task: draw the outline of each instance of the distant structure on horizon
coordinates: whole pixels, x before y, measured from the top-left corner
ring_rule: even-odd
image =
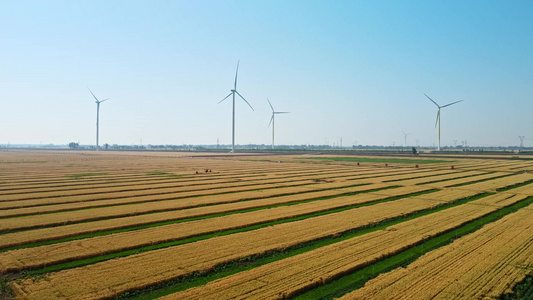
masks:
[[[237,79],[239,64],[240,61],[238,61],[235,78],[234,89],[231,90],[230,94],[220,101],[217,103],[220,103],[227,99],[229,96],[233,96],[233,101],[232,122],[232,148],[231,153],[234,153],[235,149],[235,94],[236,94],[240,97],[249,105],[253,112],[253,108],[243,96],[238,92],[236,88],[237,84]]]
[[[404,145],[406,148],[407,144],[407,136],[411,134],[412,133],[406,133],[402,131],[402,132],[404,135]]]
[[[110,99],[111,98],[107,98],[103,100],[99,100],[89,88],[88,88],[93,97],[95,98],[97,106],[97,112],[96,131],[96,151],[99,151],[99,113],[100,103]]]
[[[274,149],[274,126],[275,116],[276,114],[280,114],[291,113],[289,112],[276,112],[273,107],[271,103],[267,97],[267,100],[272,110],[272,116],[269,123],[269,128],[271,123],[272,125],[272,149]]]
[[[440,131],[441,133],[440,126],[440,109],[463,101],[465,100],[461,100],[441,106],[424,93],[425,96],[438,107],[438,109],[435,126],[436,128],[438,122],[438,150],[439,152],[441,147],[440,138]]]

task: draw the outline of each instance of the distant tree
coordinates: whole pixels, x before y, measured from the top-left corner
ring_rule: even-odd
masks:
[[[79,148],[79,144],[74,142],[70,142],[68,145],[70,149],[75,150],[73,149],[77,149]]]
[[[417,155],[417,151],[415,147],[412,147],[412,153],[413,155]]]
[[[106,142],[104,145],[105,150],[108,150],[109,146],[108,142],[107,144]]]

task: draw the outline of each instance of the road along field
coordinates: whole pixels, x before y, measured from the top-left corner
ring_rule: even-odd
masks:
[[[0,151],[0,273],[6,283],[0,290],[3,298],[38,299],[153,299],[164,297],[170,299],[301,298],[365,297],[369,299],[414,298],[494,297],[510,292],[532,273],[533,257],[532,234],[526,234],[529,223],[515,220],[531,218],[533,199],[533,176],[529,171],[533,165],[529,160],[450,158],[329,157],[322,155],[284,155],[248,154],[242,155],[186,153],[42,151]],[[420,293],[421,285],[433,286],[441,285],[443,293]],[[471,272],[459,272],[461,264]],[[488,249],[499,248],[492,256]]]

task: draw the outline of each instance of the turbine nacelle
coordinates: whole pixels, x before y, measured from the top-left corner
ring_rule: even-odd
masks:
[[[98,100],[94,102],[98,104],[101,103],[110,99],[111,98],[107,98],[103,100]]]

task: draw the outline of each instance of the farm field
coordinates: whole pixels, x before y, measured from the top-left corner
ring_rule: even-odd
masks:
[[[222,154],[186,152],[129,152],[35,151],[9,150],[0,153],[0,299],[275,299],[292,298],[315,299],[454,299],[477,298],[498,299],[507,295],[533,295],[530,283],[533,270],[533,161],[500,157],[366,157],[310,154]]]

